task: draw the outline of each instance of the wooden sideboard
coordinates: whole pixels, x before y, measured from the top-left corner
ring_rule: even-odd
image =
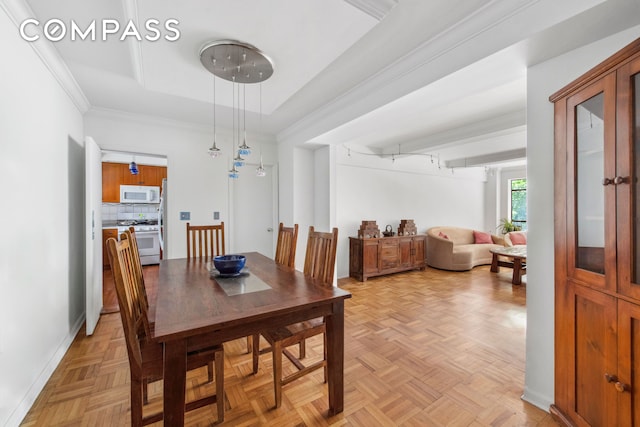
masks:
[[[418,269],[424,269],[426,265],[426,235],[412,235],[410,236],[401,236],[374,238],[362,238],[350,237],[350,255],[349,268],[350,276],[364,282],[370,277]]]

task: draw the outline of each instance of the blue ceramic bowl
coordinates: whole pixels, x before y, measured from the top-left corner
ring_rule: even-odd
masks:
[[[227,275],[239,274],[244,267],[246,262],[246,257],[243,255],[221,255],[213,258],[213,262],[215,267],[220,274]]]

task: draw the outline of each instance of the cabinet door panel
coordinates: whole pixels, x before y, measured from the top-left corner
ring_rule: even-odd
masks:
[[[616,277],[615,232],[615,204],[616,200],[615,185],[608,181],[603,186],[603,179],[614,180],[615,174],[615,73],[611,73],[602,79],[571,96],[567,101],[567,228],[568,272],[569,276],[603,289],[615,290]]]
[[[378,242],[377,240],[370,241],[364,240],[363,243],[363,263],[362,267],[365,274],[377,273],[379,271]]]
[[[120,185],[122,178],[122,171],[120,164],[104,162],[102,165],[102,198],[103,202],[112,203],[119,203],[120,199]]]
[[[623,66],[618,72],[618,76],[617,155],[616,175],[622,181],[616,186],[617,196],[617,220],[618,270],[619,280],[618,291],[630,297],[640,300],[640,257],[637,249],[640,244],[640,234],[637,230],[636,224],[640,221],[640,199],[638,177],[640,173],[640,162],[635,162],[635,155],[640,152],[640,134],[637,129],[640,124],[640,58]]]
[[[400,265],[404,268],[410,267],[412,263],[412,238],[400,238],[398,241],[399,246],[400,258]]]
[[[412,250],[413,258],[413,265],[417,267],[424,267],[425,265],[426,242],[426,238],[422,237],[414,237],[413,242]]]
[[[619,407],[620,417],[618,426],[623,427],[640,426],[640,306],[623,301],[620,301],[618,311],[618,354],[619,360],[618,375],[618,381],[627,386],[624,391],[619,391]]]
[[[605,378],[605,374],[615,375],[617,371],[616,352],[616,299],[595,290],[582,286],[576,285],[573,292],[571,310],[573,345],[570,354],[570,389],[574,391],[574,395],[570,396],[570,416],[580,425],[598,426],[617,425],[616,414],[617,391]]]
[[[379,245],[379,252],[380,270],[393,269],[398,268],[400,261],[399,245],[396,239],[390,242],[385,242],[384,239],[381,239]]]

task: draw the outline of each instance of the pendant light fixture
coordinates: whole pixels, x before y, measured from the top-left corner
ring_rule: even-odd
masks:
[[[238,156],[243,155],[248,155],[251,153],[250,148],[246,143],[246,86],[243,86],[243,143],[239,147],[238,152]]]
[[[256,170],[256,176],[259,177],[265,177],[266,175],[266,171],[263,164],[262,151],[260,148],[260,163],[257,169]],[[262,128],[262,83],[260,83],[260,88],[259,86],[260,92],[259,102],[260,114],[260,128]]]
[[[238,84],[236,92],[235,77],[234,78],[234,98],[233,102],[234,120],[234,145],[237,137],[239,145],[240,133],[240,88]],[[244,166],[244,161],[245,159],[241,157],[241,151],[239,146],[237,152],[235,149],[236,155],[233,160],[234,167],[240,167]],[[237,106],[237,110],[235,107],[236,93],[237,91],[237,99],[238,101]],[[237,133],[236,130],[235,122],[236,117],[237,112]]]
[[[233,40],[219,40],[206,43],[200,51],[200,60],[203,66],[214,75],[214,139],[212,147],[207,151],[214,158],[221,154],[216,145],[215,100],[215,77],[219,77],[233,83],[233,141],[235,156],[232,162],[232,168],[229,172],[229,177],[236,179],[239,173],[237,169],[245,164],[245,160],[242,156],[251,155],[251,149],[247,143],[246,122],[246,84],[260,83],[269,78],[273,73],[273,63],[265,54],[255,47],[249,44]],[[243,84],[242,121],[240,117],[240,84]],[[259,170],[264,170],[261,159]],[[242,142],[240,143],[241,135],[241,124],[242,126]],[[236,135],[238,144],[236,150]],[[238,85],[236,97],[236,85]]]
[[[213,100],[214,98],[213,107],[213,126],[214,130],[213,139],[213,146],[208,149],[208,153],[212,158],[216,158],[221,154],[221,150],[216,146],[216,93],[215,75],[213,78]],[[213,60],[215,64],[215,57]]]
[[[260,156],[260,162],[259,166],[256,170],[256,176],[261,177],[267,176],[266,175],[266,171],[263,164],[262,153]]]
[[[129,165],[129,170],[132,175],[138,175],[139,171],[138,167],[135,161],[135,155]]]

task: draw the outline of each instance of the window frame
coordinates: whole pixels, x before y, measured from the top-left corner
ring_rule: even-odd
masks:
[[[509,221],[516,225],[520,226],[522,230],[527,230],[528,218],[528,212],[526,200],[527,200],[528,183],[526,177],[520,177],[516,178],[511,178],[507,179],[508,187],[508,215]],[[525,220],[514,220],[512,215],[513,213],[513,191],[518,192],[525,191]],[[513,189],[513,181],[525,181],[525,187],[522,189]]]

